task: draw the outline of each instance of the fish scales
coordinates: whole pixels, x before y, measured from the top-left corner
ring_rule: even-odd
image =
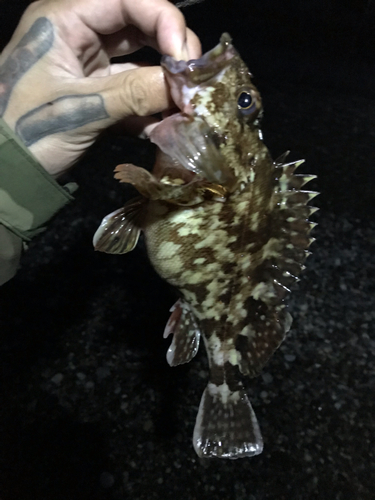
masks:
[[[210,370],[209,381],[202,397],[193,435],[194,448],[200,457],[240,458],[259,454],[263,448],[263,441],[255,415],[243,385],[243,376],[256,376],[284,338],[292,321],[285,302],[290,286],[300,274],[312,240],[308,234],[314,225],[307,219],[316,209],[306,204],[317,194],[300,189],[315,176],[296,175],[294,171],[302,162],[284,163],[285,155],[274,162],[262,140],[258,121],[262,112],[261,96],[251,81],[251,75],[232,45],[229,35],[223,34],[219,45],[198,59],[186,62],[164,57],[162,61],[173,98],[181,111],[165,119],[154,129],[150,139],[160,147],[153,173],[130,164],[118,165],[115,177],[136,187],[142,196],[127,203],[125,207],[106,217],[94,237],[95,249],[112,253],[125,253],[136,246],[140,231],[144,232],[148,254],[155,271],[179,291],[180,297],[171,310],[171,315],[163,336],[174,335],[166,357],[171,366],[188,362],[195,356],[202,336],[207,352]]]

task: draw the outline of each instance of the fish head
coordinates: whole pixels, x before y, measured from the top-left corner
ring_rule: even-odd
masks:
[[[221,183],[233,190],[239,181],[247,182],[249,173],[248,165],[263,147],[260,137],[259,120],[262,109],[261,96],[251,80],[251,74],[231,42],[230,36],[226,33],[221,36],[219,44],[200,58],[187,61],[178,61],[170,56],[164,56],[161,63],[174,101],[180,110],[178,114],[174,115],[151,135],[151,140],[167,153],[175,157],[187,168],[206,177],[209,181]],[[210,173],[208,164],[213,165]]]
[[[235,120],[254,122],[262,107],[260,94],[251,81],[251,74],[233,46],[229,35],[225,32],[221,37],[219,44],[200,58],[187,61],[178,61],[170,56],[163,56],[161,64],[165,71],[166,78],[170,87],[172,98],[181,111],[188,116],[197,117],[204,117],[212,126],[224,135],[228,125]]]

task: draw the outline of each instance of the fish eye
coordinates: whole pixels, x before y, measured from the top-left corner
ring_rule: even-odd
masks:
[[[251,94],[248,92],[241,92],[238,98],[238,106],[242,109],[249,109],[253,102],[253,98]]]
[[[248,91],[241,91],[238,97],[237,104],[238,104],[238,108],[242,114],[247,115],[248,115],[254,112],[257,108],[256,104],[256,100],[252,93]]]

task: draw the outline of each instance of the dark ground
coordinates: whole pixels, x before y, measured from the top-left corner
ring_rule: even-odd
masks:
[[[290,148],[292,159],[307,158],[303,170],[320,176],[312,188],[321,191],[313,251],[302,279],[292,294],[291,306],[294,322],[290,335],[259,377],[249,384],[250,395],[263,432],[265,448],[261,456],[236,461],[198,460],[190,443],[197,409],[207,375],[207,362],[203,351],[187,366],[171,369],[164,359],[169,342],[161,337],[175,295],[149,266],[142,245],[129,255],[116,257],[93,252],[91,238],[102,217],[120,205],[133,194],[112,179],[112,168],[124,161],[150,167],[154,152],[149,143],[120,137],[102,139],[72,173],[80,186],[75,201],[52,221],[47,232],[32,243],[17,277],[1,289],[1,315],[0,500],[232,499],[237,500],[374,499],[375,277],[374,169],[375,161],[375,89],[374,52],[375,5],[372,0],[308,1],[208,0],[185,10],[190,25],[201,38],[205,51],[216,44],[222,31],[228,31],[255,76],[265,104],[263,128],[266,143],[275,157]],[[2,42],[7,40],[21,12],[20,4],[0,1]]]

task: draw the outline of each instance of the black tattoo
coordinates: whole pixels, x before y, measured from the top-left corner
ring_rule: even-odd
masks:
[[[29,30],[23,37],[6,60],[0,67],[0,116],[3,116],[8,104],[11,93],[16,83],[43,55],[47,53],[53,44],[54,38],[54,31],[52,23],[46,17],[41,17],[36,20]]]
[[[28,147],[48,135],[72,130],[92,122],[108,118],[109,116],[105,108],[104,101],[101,95],[97,94],[88,94],[86,95],[73,95],[61,97],[51,102],[45,104],[25,114],[17,121],[15,129],[16,133]]]

